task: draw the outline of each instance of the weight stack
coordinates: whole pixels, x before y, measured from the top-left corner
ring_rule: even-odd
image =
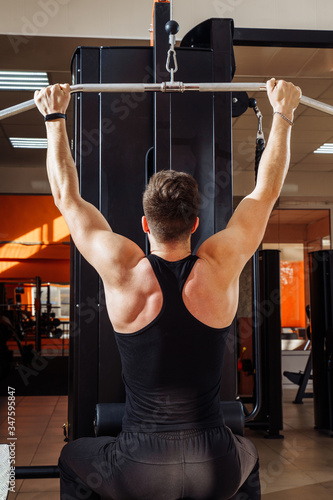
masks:
[[[313,381],[315,428],[333,432],[333,410],[332,406],[333,392],[333,374],[332,369],[333,347],[333,250],[327,250],[323,251],[317,251],[310,254],[310,294],[312,341]]]

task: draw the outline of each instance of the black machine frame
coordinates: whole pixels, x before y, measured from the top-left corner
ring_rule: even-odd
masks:
[[[186,96],[156,93],[139,97],[132,111],[141,127],[136,131],[128,119],[125,129],[122,119],[104,125],[109,130],[114,126],[117,133],[121,130],[134,140],[130,146],[140,149],[139,159],[145,151],[146,163],[142,169],[147,178],[138,177],[130,159],[128,170],[136,175],[133,187],[128,188],[130,177],[124,184],[124,174],[117,168],[114,157],[110,158],[108,149],[113,140],[110,134],[105,138],[96,133],[100,128],[101,111],[124,95],[110,97],[106,95],[76,95],[74,103],[75,121],[75,158],[78,169],[82,196],[101,210],[115,231],[132,238],[143,248],[148,246],[140,229],[118,223],[125,213],[134,215],[133,204],[136,208],[137,217],[141,216],[142,208],[138,208],[137,198],[141,199],[141,192],[150,173],[166,168],[180,169],[181,160],[186,152],[194,149],[200,160],[201,169],[196,168],[197,161],[188,164],[185,169],[196,176],[201,194],[206,194],[205,205],[201,205],[201,216],[204,222],[192,241],[194,247],[213,233],[225,227],[232,213],[232,174],[231,170],[232,146],[231,128],[232,108],[231,94],[227,93]],[[106,402],[115,403],[124,401],[125,395],[121,375],[120,359],[106,311],[102,284],[96,272],[73,247],[72,252],[71,304],[72,332],[70,342],[69,439],[93,435],[92,423],[96,404]],[[137,76],[122,70],[115,76],[109,68],[121,49],[95,48],[79,48],[73,57],[73,73],[79,83],[96,83],[111,79],[131,81],[130,78],[163,81],[169,76],[164,69],[169,40],[164,27],[170,16],[170,5],[162,3],[155,6],[155,42],[152,54],[150,48],[140,48],[135,59]],[[190,77],[228,83],[233,78],[234,65],[232,43],[233,20],[212,19],[211,24],[211,47],[198,47],[194,50],[184,44],[177,52],[180,63],[180,75],[187,61],[187,72]],[[231,400],[236,399],[237,381],[236,335],[231,333],[224,369],[228,382],[224,385],[222,399]],[[116,200],[116,185],[124,187],[123,199],[132,196],[131,205],[128,209],[123,205],[120,212]],[[148,114],[155,116],[154,133],[150,138],[146,123]],[[201,114],[190,123],[184,119],[186,112],[193,105],[192,113],[195,117],[199,109]],[[85,155],[82,149],[83,139],[90,137],[90,155]],[[101,165],[108,159],[113,163],[113,173],[106,172]],[[194,131],[194,136],[201,139],[195,141],[188,135],[188,129]],[[125,48],[118,60],[123,63],[127,53]],[[104,57],[109,58],[105,68],[101,64]],[[171,119],[175,113],[178,119],[171,125]],[[139,53],[144,58],[139,67]],[[139,135],[146,126],[146,136]],[[104,190],[107,183],[111,191]],[[200,133],[195,127],[201,126]]]
[[[95,403],[104,401],[108,397],[107,392],[100,392],[98,378],[101,374],[96,374],[96,378],[85,379],[88,375],[85,367],[93,357],[97,363],[98,353],[98,346],[94,342],[89,351],[78,349],[78,337],[74,335],[72,341],[72,352],[76,352],[71,364],[75,368],[72,376],[69,394],[70,398],[69,407],[69,434],[71,439],[92,433],[91,422]],[[233,32],[233,45],[238,45],[296,47],[333,47],[333,43],[329,38],[329,32],[301,30],[282,30],[235,28]],[[169,95],[167,99],[165,95],[154,93],[154,101],[155,117],[160,116],[155,123],[155,149],[147,154],[147,162],[151,165],[153,161],[157,164],[170,165],[172,161],[171,155],[169,131],[170,127],[170,103],[173,96]],[[164,26],[169,18],[169,4],[159,4],[155,12],[155,32],[154,63],[155,67],[164,67],[168,44],[164,31]],[[221,20],[209,20],[190,31],[183,39],[181,46],[209,49],[210,24]],[[93,274],[92,279],[88,278],[90,272],[88,264],[79,256],[73,256],[73,273],[80,267],[81,285],[84,280],[91,293],[95,292],[100,298],[98,307],[104,304],[103,293],[98,277]],[[257,375],[255,397],[258,404],[255,412],[259,413],[261,398],[260,373],[260,353],[256,352],[257,366],[256,371]],[[221,229],[231,215],[231,202],[229,207],[222,217],[216,215],[214,225],[215,230]],[[92,117],[98,113],[98,97],[93,95],[89,98]],[[221,103],[219,107],[230,114],[230,102],[225,108],[227,101],[223,95],[215,95],[215,100]],[[214,49],[223,50],[223,35],[220,31],[221,40],[216,36],[214,40]],[[214,138],[219,137],[218,130],[226,134],[225,126],[217,121],[214,132]],[[77,388],[81,384],[93,388],[83,396],[79,395]],[[226,81],[217,64],[214,75],[217,81]],[[155,83],[166,80],[167,72],[161,71],[154,80]],[[73,317],[77,316],[80,301],[73,298]],[[236,396],[235,381],[230,392],[225,395],[225,399],[232,399]],[[117,355],[113,354],[111,361],[120,372],[120,361]],[[84,182],[86,186],[96,183],[92,172]],[[115,399],[122,401],[125,393],[116,390]],[[227,366],[228,370],[235,365],[235,358],[236,350],[233,346],[234,358]],[[96,82],[97,68],[95,68],[93,76],[88,80],[92,83]],[[229,149],[231,141],[231,132],[225,139]],[[215,213],[221,215],[221,208],[217,204]],[[221,147],[215,138],[215,149]],[[259,310],[259,306],[255,302],[254,311]],[[260,339],[257,339],[257,347],[260,348]],[[228,186],[224,193],[227,197],[231,195],[227,193]],[[96,206],[102,202],[95,199]],[[222,218],[223,222],[219,229],[219,222]],[[84,425],[82,418],[86,414]],[[102,321],[106,326],[105,317]],[[96,325],[99,329],[99,319]]]
[[[234,45],[243,46],[255,46],[278,47],[285,47],[294,48],[298,47],[303,48],[333,48],[332,31],[308,30],[274,29],[240,28],[235,27],[234,32]]]

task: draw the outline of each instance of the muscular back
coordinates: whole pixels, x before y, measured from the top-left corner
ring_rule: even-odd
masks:
[[[270,213],[279,195],[289,167],[291,124],[300,99],[301,90],[290,83],[273,79],[267,81],[267,93],[274,112],[270,136],[259,167],[256,185],[252,193],[242,200],[230,220],[226,229],[210,237],[202,244],[197,253],[199,257],[184,287],[183,298],[186,307],[196,318],[209,326],[220,328],[230,324],[236,312],[238,295],[238,278],[246,262],[253,254],[262,240]],[[99,211],[80,196],[77,172],[70,149],[66,128],[65,120],[45,121],[48,141],[47,170],[52,192],[56,205],[64,216],[74,242],[82,255],[99,273],[105,285],[108,310],[115,329],[121,332],[134,332],[150,323],[158,314],[162,306],[162,294],[152,270],[141,249],[133,242],[113,232],[108,223]],[[65,113],[70,99],[69,84],[49,87],[35,93],[35,103],[42,114]],[[189,254],[176,256],[171,252],[170,257],[164,252],[164,260],[176,261]]]
[[[116,290],[112,287],[105,285],[106,299],[109,316],[115,330],[120,333],[134,333],[151,323],[158,315],[162,307],[163,299],[160,286],[149,262],[146,258],[142,258],[134,268],[126,273],[121,289]],[[197,319],[208,326],[215,328],[223,328],[230,325],[236,313],[238,298],[238,280],[231,282],[225,266],[219,266],[199,257],[186,282],[183,291],[183,301],[190,313]]]

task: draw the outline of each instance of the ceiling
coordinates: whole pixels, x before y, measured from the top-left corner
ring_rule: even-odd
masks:
[[[71,82],[71,60],[76,48],[80,46],[102,46],[147,45],[149,41],[117,40],[67,37],[36,37],[10,36],[0,35],[0,70],[22,70],[47,71],[50,84]],[[45,137],[45,127],[40,113],[34,109],[0,121],[0,167],[43,167],[45,163],[45,150],[21,149],[15,149],[10,145],[9,137]],[[0,110],[33,99],[33,93],[28,91],[0,91]],[[72,107],[68,111],[68,132],[72,132]]]
[[[273,76],[291,81],[302,88],[304,95],[333,105],[333,49],[290,48],[268,47],[244,47],[236,46],[235,50],[236,66],[235,82],[264,82]],[[148,41],[136,41],[50,37],[15,37],[0,35],[0,70],[40,70],[48,72],[50,83],[70,82],[70,60],[77,46],[126,45],[148,45]],[[292,151],[291,170],[301,172],[333,172],[333,156],[313,154],[313,151],[325,142],[333,142],[333,116],[300,105],[295,116],[295,125],[292,136]],[[0,167],[42,167],[45,163],[45,150],[14,150],[10,144],[8,137],[45,137],[44,125],[38,110],[32,110],[0,121]],[[248,109],[243,115],[233,120],[234,166],[235,171],[253,170],[256,134],[258,122],[252,109]],[[0,91],[0,110],[33,98],[31,92]],[[264,118],[264,132],[267,141],[271,121],[272,111],[264,91],[248,95],[255,98]],[[72,114],[70,109],[69,114],[69,131]]]
[[[289,224],[305,224],[309,225],[317,222],[320,220],[324,220],[329,219],[329,210],[324,210],[316,209],[318,210],[309,209],[311,210],[305,209],[298,210],[296,209],[290,210],[286,209],[282,209],[273,211],[273,212],[270,218],[270,224],[284,225]]]
[[[307,209],[300,210],[296,209],[279,209],[273,211],[270,217],[263,241],[265,244],[270,243],[274,245],[283,243],[292,244],[297,243],[304,244],[308,251],[324,249],[323,245],[330,245],[330,210],[325,210],[315,209],[311,210]]]
[[[290,48],[268,47],[235,47],[235,55],[237,68],[234,81],[245,82],[264,82],[273,77],[290,81],[301,88],[304,95],[333,106],[333,49]],[[326,142],[333,142],[333,117],[329,115],[300,104],[295,113],[295,124],[292,134],[291,163],[290,170],[302,172],[324,172],[333,171],[333,155],[315,154],[312,152]],[[235,170],[253,170],[253,156],[242,152],[245,150],[244,141],[255,144],[257,119],[253,111],[249,109],[245,114],[234,120],[233,130]],[[272,109],[264,92],[248,94],[257,100],[257,104],[264,117],[263,123],[266,141],[268,134],[271,123]]]

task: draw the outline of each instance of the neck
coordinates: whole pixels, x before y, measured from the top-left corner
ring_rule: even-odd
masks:
[[[181,260],[185,258],[191,254],[191,249],[190,238],[188,241],[182,242],[163,243],[154,241],[150,241],[151,249],[150,253],[158,256],[168,261],[176,261]]]

